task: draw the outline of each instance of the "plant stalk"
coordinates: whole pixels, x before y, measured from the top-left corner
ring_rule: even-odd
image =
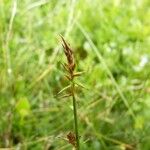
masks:
[[[76,150],[80,150],[79,136],[78,131],[78,122],[77,109],[76,103],[75,92],[75,86],[73,81],[71,82],[72,94],[73,106],[74,120],[75,133],[76,139]]]

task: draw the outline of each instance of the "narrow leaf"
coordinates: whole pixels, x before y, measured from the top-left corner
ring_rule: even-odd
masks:
[[[58,97],[61,98],[66,98],[72,96],[71,92],[70,94],[68,94]]]
[[[70,85],[67,86],[62,89],[62,90],[57,93],[58,96],[60,94],[71,87]]]
[[[80,76],[84,73],[86,72],[84,71],[82,72],[77,72],[73,74],[74,78],[76,76]]]
[[[89,89],[87,88],[83,85],[83,84],[75,82],[75,84],[87,90]]]

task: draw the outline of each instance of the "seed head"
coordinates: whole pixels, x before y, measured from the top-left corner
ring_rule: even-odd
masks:
[[[74,55],[72,50],[63,37],[61,36],[62,41],[62,45],[64,49],[64,52],[66,56],[67,60],[67,64],[65,64],[66,69],[69,71],[71,78],[72,80],[73,76],[75,67]]]
[[[76,146],[76,138],[74,134],[75,133],[69,132],[67,135],[68,142],[74,146],[75,148]]]

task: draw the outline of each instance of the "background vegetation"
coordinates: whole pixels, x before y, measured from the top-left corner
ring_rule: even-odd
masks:
[[[64,76],[64,70],[61,63],[65,62],[65,58],[60,41],[59,34],[62,34],[74,49],[78,71],[85,71],[84,75],[76,80],[86,87],[84,90],[78,86],[77,91],[79,126],[81,149],[86,150],[150,150],[150,82],[149,78],[150,70],[150,8],[150,1],[146,0],[65,0],[0,0],[0,148],[6,147],[23,150],[23,149],[40,150],[69,150],[73,147],[66,141],[66,136],[68,132],[73,130],[72,102],[69,98],[62,98],[55,95],[68,84]]]

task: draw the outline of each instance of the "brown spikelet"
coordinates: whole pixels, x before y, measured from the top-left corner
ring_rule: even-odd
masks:
[[[75,148],[76,146],[76,138],[74,134],[75,133],[69,132],[67,135],[68,142],[74,146]]]
[[[67,60],[67,64],[64,64],[65,68],[66,67],[70,74],[70,79],[73,79],[74,75],[75,64],[73,52],[72,50],[63,37],[61,36],[62,41],[62,45],[64,49],[64,52],[66,56]]]

